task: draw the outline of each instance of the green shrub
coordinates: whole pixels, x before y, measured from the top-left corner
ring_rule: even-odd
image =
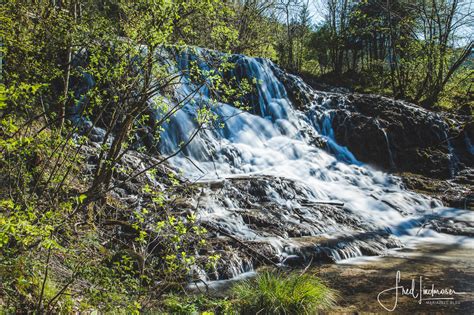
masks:
[[[182,294],[178,295],[174,294],[170,294],[163,299],[163,304],[159,312],[165,314],[184,314],[182,315],[197,314],[207,315],[212,314],[223,314],[228,315],[233,314],[237,314],[233,308],[232,302],[224,298],[214,298],[204,295],[193,295],[187,296]]]
[[[254,279],[245,281],[236,285],[232,290],[235,298],[239,300],[241,314],[313,314],[319,310],[328,309],[335,305],[336,296],[336,292],[325,285],[321,280],[314,276],[310,275],[301,275],[296,273],[290,274],[263,272]]]

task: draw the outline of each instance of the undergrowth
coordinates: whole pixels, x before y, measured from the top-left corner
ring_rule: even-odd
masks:
[[[238,284],[232,289],[233,295],[238,301],[240,314],[313,314],[319,310],[325,310],[334,306],[337,296],[336,292],[328,287],[318,278],[312,275],[293,273],[289,274],[279,273],[274,273],[266,271],[260,274],[254,279],[245,281]]]

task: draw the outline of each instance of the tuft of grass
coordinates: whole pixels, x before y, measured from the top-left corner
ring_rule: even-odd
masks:
[[[247,280],[235,285],[232,291],[235,298],[239,301],[241,314],[313,314],[320,310],[326,310],[331,308],[336,305],[337,292],[329,288],[317,277],[310,275],[274,273],[266,271],[260,274],[255,279]]]

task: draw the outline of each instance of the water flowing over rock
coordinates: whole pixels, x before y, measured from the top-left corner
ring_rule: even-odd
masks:
[[[217,239],[222,238],[229,244],[221,251],[231,270],[221,271],[220,277],[230,277],[252,269],[260,263],[304,264],[313,259],[335,261],[356,256],[380,254],[389,248],[401,246],[400,239],[418,234],[436,237],[437,233],[420,226],[434,226],[438,220],[444,228],[439,231],[468,235],[472,229],[472,215],[467,211],[444,208],[440,201],[405,190],[401,181],[397,178],[364,165],[360,160],[372,162],[385,168],[418,169],[423,164],[427,171],[440,172],[448,176],[473,162],[451,149],[450,132],[447,123],[437,115],[402,102],[395,102],[381,97],[327,93],[314,91],[297,77],[286,74],[268,60],[241,56],[230,56],[237,66],[231,75],[257,80],[256,92],[251,96],[252,111],[246,112],[223,102],[211,107],[222,127],[204,129],[182,154],[171,161],[173,165],[183,170],[188,178],[199,178],[200,193],[194,200],[200,219]],[[193,102],[189,102],[172,118],[163,135],[162,152],[169,153],[178,148],[180,142],[187,140],[197,128],[195,103],[208,101],[208,91],[203,89]],[[184,72],[190,60],[199,58],[199,55],[182,54],[178,64]],[[445,149],[415,163],[420,156],[441,143]],[[184,80],[176,95],[187,95],[193,87],[189,81]],[[440,217],[457,217],[455,221]]]
[[[252,107],[250,111],[244,111],[224,102],[214,103],[209,108],[218,119],[194,136],[198,128],[198,104],[210,102],[209,88],[194,86],[185,74],[194,59],[202,69],[210,68],[199,55],[209,53],[198,48],[197,52],[180,54],[175,67],[184,73],[170,105],[183,100],[185,105],[164,125],[159,150],[164,155],[172,153],[193,136],[193,140],[181,153],[170,160],[172,166],[183,171],[185,177],[197,187],[196,193],[188,196],[190,209],[195,210],[202,225],[208,228],[213,249],[223,257],[216,274],[206,275],[212,279],[230,278],[264,264],[304,265],[312,261],[336,261],[362,255],[378,255],[391,248],[399,247],[414,238],[429,238],[441,242],[470,243],[474,230],[471,211],[444,207],[439,200],[407,190],[401,179],[370,167],[365,162],[387,169],[421,172],[425,174],[448,177],[472,165],[471,135],[463,124],[453,120],[446,120],[437,115],[409,104],[374,96],[340,94],[315,91],[299,78],[285,73],[269,60],[236,55],[228,57],[237,65],[230,75],[257,81],[256,90],[249,98]],[[194,90],[199,90],[188,101],[184,98]],[[155,118],[159,119],[163,113],[155,112]],[[453,138],[454,128],[460,133]],[[456,234],[449,236],[437,232]]]
[[[306,112],[315,110],[319,112],[321,104],[325,102],[326,113],[329,117],[334,139],[340,144],[346,146],[359,160],[385,170],[390,171],[411,172],[438,178],[453,178],[461,170],[474,167],[473,151],[471,141],[474,134],[474,125],[470,116],[456,116],[443,113],[435,113],[406,102],[376,95],[368,95],[314,91],[298,77],[278,70],[274,71],[290,92],[291,99],[297,107]]]

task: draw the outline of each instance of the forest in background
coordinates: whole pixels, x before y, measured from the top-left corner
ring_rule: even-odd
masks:
[[[230,48],[232,52],[268,57],[290,71],[304,75],[311,81],[345,87],[358,92],[383,94],[419,104],[426,108],[455,109],[464,108],[465,113],[472,111],[473,45],[474,10],[470,1],[372,1],[327,0],[315,1],[302,0],[266,1],[238,1],[235,10],[237,19],[233,22],[237,35]]]
[[[473,24],[470,3],[456,0],[364,2],[339,0],[317,3],[288,0],[278,1],[161,0],[157,1],[86,0],[10,1],[3,2],[0,8],[1,72],[0,97],[0,246],[2,253],[0,268],[1,303],[6,311],[34,310],[38,313],[83,310],[113,311],[122,308],[127,314],[149,308],[179,309],[185,303],[173,294],[182,291],[196,265],[211,273],[219,259],[205,239],[206,229],[198,225],[192,213],[182,213],[183,196],[193,191],[170,170],[163,166],[168,158],[154,152],[164,121],[176,112],[182,104],[172,107],[162,98],[152,105],[165,113],[165,118],[154,123],[152,131],[143,128],[150,123],[149,99],[158,93],[171,98],[177,76],[156,52],[171,53],[192,46],[270,58],[289,71],[301,74],[313,82],[347,87],[357,91],[379,93],[415,102],[423,106],[472,111],[472,42],[470,38],[460,38]],[[214,71],[191,66],[188,75],[197,86],[207,85],[212,92],[211,101],[225,100],[240,108],[246,108],[245,97],[252,88],[252,82],[236,82],[223,75],[233,67],[224,55],[210,56]],[[133,182],[133,192],[145,200],[140,210],[135,210],[110,194],[113,189]],[[156,155],[140,169],[120,163],[127,155],[146,151]],[[105,131],[101,145],[93,146],[87,141],[96,126]],[[207,104],[199,109],[199,125],[203,126],[214,119]],[[146,175],[164,186],[138,185],[135,180]],[[223,310],[231,306],[225,299],[205,307]],[[313,21],[314,9],[325,19],[316,25]],[[151,132],[155,137],[152,143],[144,142],[144,134]],[[74,120],[78,114],[88,122]],[[93,78],[94,83],[87,87],[87,80]]]
[[[472,103],[474,9],[470,0],[374,1],[322,0],[234,0],[202,2],[195,8],[183,11],[170,42],[177,44],[194,45],[232,53],[269,58],[288,71],[304,75],[316,82],[345,87],[358,92],[382,94],[415,103],[427,108],[454,109],[464,108],[464,112],[469,113]],[[52,1],[69,15],[68,20],[59,21],[64,34],[56,33],[58,42],[61,36],[73,37],[74,24],[84,24],[80,17],[90,4],[78,4],[75,13],[69,1]],[[120,22],[120,11],[114,2],[93,2],[112,12],[107,18]],[[198,8],[207,5],[216,6],[209,12],[203,12]],[[63,16],[55,18],[67,18],[67,14]]]

